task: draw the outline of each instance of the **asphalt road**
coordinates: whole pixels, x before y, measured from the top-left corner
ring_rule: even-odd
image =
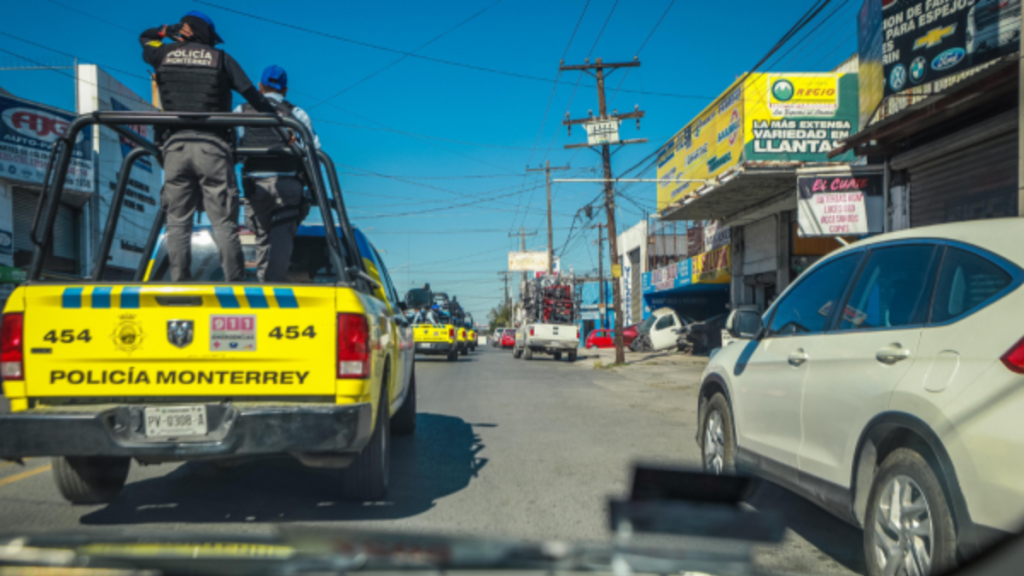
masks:
[[[352,503],[338,500],[337,471],[307,469],[285,460],[256,462],[227,471],[202,463],[133,467],[126,488],[115,502],[104,506],[72,506],[63,501],[52,482],[49,459],[31,459],[23,466],[0,463],[0,514],[4,531],[95,530],[234,532],[267,532],[280,523],[532,539],[607,540],[606,499],[625,494],[634,461],[695,464],[699,461],[691,403],[695,372],[673,373],[661,384],[636,383],[607,371],[547,359],[516,361],[508,351],[483,348],[455,363],[423,356],[417,360],[419,427],[414,437],[394,438],[390,493],[384,502]],[[751,500],[753,507],[781,512],[789,529],[783,546],[758,550],[758,564],[768,569],[817,573],[862,572],[861,533],[780,488],[763,484]]]

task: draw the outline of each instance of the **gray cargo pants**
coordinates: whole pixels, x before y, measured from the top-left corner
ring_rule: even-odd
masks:
[[[201,204],[211,223],[215,242],[220,256],[225,282],[240,281],[244,276],[244,259],[238,234],[239,196],[234,169],[234,153],[224,140],[211,134],[182,130],[172,135],[163,147],[163,164],[165,180],[161,196],[167,214],[166,235],[165,241],[169,260],[171,281],[175,282],[191,280],[191,244],[195,213]]]
[[[243,174],[243,186],[245,190],[245,202],[246,226],[255,232],[257,274],[260,282],[286,282],[296,234],[303,215],[302,205],[304,186],[299,178],[290,176],[248,177]]]

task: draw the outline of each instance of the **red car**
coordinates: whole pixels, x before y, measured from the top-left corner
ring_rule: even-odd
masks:
[[[511,329],[506,329],[503,333],[501,339],[501,348],[510,348],[514,347],[516,339],[516,335],[515,330]]]
[[[588,350],[593,347],[600,348],[614,348],[614,329],[596,329],[591,332],[585,341],[585,346]],[[632,340],[637,337],[636,324],[623,329],[623,344],[628,347]]]

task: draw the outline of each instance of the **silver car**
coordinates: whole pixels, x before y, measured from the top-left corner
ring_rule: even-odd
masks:
[[[981,544],[1019,529],[1024,509],[1024,278],[1024,231],[1020,218],[941,225],[892,233],[855,243],[824,258],[792,284],[763,316],[751,310],[736,310],[726,324],[735,339],[713,356],[704,374],[699,399],[699,440],[705,469],[717,473],[739,468],[787,487],[864,530],[864,544],[869,573],[933,574],[976,552]]]

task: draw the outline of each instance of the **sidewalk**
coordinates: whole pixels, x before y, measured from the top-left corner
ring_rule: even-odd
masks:
[[[703,371],[708,361],[707,356],[690,356],[674,350],[644,353],[626,351],[626,366],[614,366],[615,349],[580,349],[575,368],[583,370],[590,370],[603,377],[595,379],[595,383],[616,392],[629,396],[630,407],[651,410],[676,421],[680,426],[695,430],[696,424],[697,393]]]

